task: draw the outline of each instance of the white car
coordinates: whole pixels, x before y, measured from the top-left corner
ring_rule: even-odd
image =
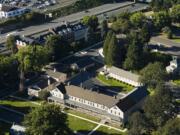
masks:
[[[82,51],[81,50],[80,54],[84,55],[88,53],[86,51]]]

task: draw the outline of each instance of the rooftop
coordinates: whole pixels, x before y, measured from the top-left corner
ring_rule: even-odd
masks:
[[[32,44],[35,43],[35,39],[29,37],[23,36],[18,36],[17,40],[19,40],[28,44]]]
[[[112,73],[117,75],[128,79],[136,82],[139,82],[139,78],[140,76],[125,70],[124,70],[113,66],[109,68],[109,73]]]
[[[145,87],[138,87],[136,88],[131,92],[121,99],[116,105],[124,112],[128,111],[130,109],[136,104],[143,99],[149,94]]]
[[[111,107],[115,105],[117,102],[118,104],[119,99],[114,97],[110,96],[100,93],[86,89],[84,89],[80,87],[72,85],[67,86],[63,86],[62,84],[58,85],[57,87],[62,93],[76,97],[80,98],[96,103],[101,104],[110,108]]]
[[[30,88],[36,90],[41,90],[46,88],[50,85],[56,82],[53,78],[49,77],[45,77],[43,76],[39,78],[36,83],[35,83],[28,88]]]
[[[16,7],[10,6],[8,5],[0,4],[0,11],[8,12],[13,11],[19,9]]]

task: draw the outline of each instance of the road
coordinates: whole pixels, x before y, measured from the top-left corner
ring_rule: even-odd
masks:
[[[163,53],[169,54],[173,55],[180,56],[180,43],[175,42],[164,37],[160,36],[154,36],[156,37],[152,37],[150,41],[150,44],[154,46],[157,46],[157,44],[161,44],[162,46],[157,50]]]
[[[134,5],[136,6],[132,6],[131,7],[132,2],[121,2],[123,3],[119,3],[107,4],[94,8],[87,10],[90,12],[86,13],[84,11],[72,14],[67,16],[61,17],[48,23],[45,23],[41,25],[27,27],[23,29],[19,32],[20,35],[24,35],[26,36],[41,32],[45,31],[51,27],[55,27],[61,25],[63,21],[74,22],[79,20],[83,18],[83,16],[92,15],[97,15],[100,19],[104,16],[101,14],[106,13],[110,16],[113,14],[118,13],[125,11],[129,11],[131,12],[141,10],[147,7],[149,5],[145,4],[142,4],[138,3]],[[0,38],[0,44],[2,44],[6,41],[5,36],[7,33],[6,34],[2,34]],[[127,6],[128,5],[129,5],[131,6]]]

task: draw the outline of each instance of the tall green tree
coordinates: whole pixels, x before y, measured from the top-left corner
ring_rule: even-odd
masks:
[[[146,23],[145,23],[140,30],[139,34],[139,38],[141,42],[143,45],[147,45],[149,42],[151,37],[151,33],[150,29]]]
[[[180,133],[180,119],[178,118],[173,118],[175,119],[171,119],[168,121],[166,123],[162,128],[158,130],[157,135],[179,135]]]
[[[143,50],[143,46],[140,39],[139,40],[139,36],[137,32],[131,32],[131,33],[128,37],[128,38],[130,42],[129,41],[129,46],[127,52],[126,58],[124,62],[123,67],[128,70],[136,70],[142,67],[143,63],[142,62]]]
[[[152,129],[156,130],[157,129],[164,125],[166,121],[172,117],[173,117],[173,111],[172,98],[172,94],[169,88],[167,88],[164,84],[160,84],[156,87],[155,91],[156,90],[155,94],[147,98],[146,102],[145,100],[144,108],[145,114],[146,116],[152,124]],[[156,71],[157,73],[159,72],[157,71]]]
[[[152,17],[153,23],[155,27],[157,30],[161,30],[163,27],[168,26],[170,27],[171,25],[171,18],[169,14],[169,12],[165,11],[161,11],[159,12],[155,12],[153,16]]]
[[[163,82],[167,79],[167,77],[165,69],[162,63],[158,62],[154,62],[156,63],[149,63],[146,67],[142,69],[140,73],[141,75],[140,80],[141,82],[149,87],[154,88],[156,87],[158,83]]]
[[[113,31],[110,30],[107,34],[103,45],[103,54],[105,58],[106,59],[109,46],[110,41],[113,34]],[[105,59],[105,61],[106,61],[106,60]]]
[[[106,65],[110,66],[117,65],[118,61],[118,57],[119,53],[122,53],[120,52],[119,51],[118,42],[117,41],[115,33],[113,33],[110,41],[108,49],[107,54],[105,57],[107,58],[105,58],[106,62],[105,60]]]
[[[24,124],[26,128],[26,134],[29,135],[71,135],[72,133],[68,127],[68,123],[67,116],[61,112],[61,108],[59,106],[50,104],[43,104],[43,105],[34,109],[28,114],[26,115],[24,120]]]
[[[96,32],[96,30],[99,24],[97,16],[93,15],[91,16],[84,16],[82,20],[82,23],[92,28],[94,32],[95,30]]]
[[[180,22],[180,4],[176,5],[174,5],[171,10],[170,15],[171,17],[173,22],[178,23]]]
[[[18,66],[16,61],[16,57],[15,59],[14,55],[10,55],[12,56],[0,56],[0,83],[1,81],[0,85],[7,84],[11,84],[12,87],[14,83],[17,82],[18,78],[17,75],[18,77]]]
[[[111,27],[113,31],[115,31],[117,33],[124,33],[124,34],[128,32],[130,27],[130,24],[128,20],[125,20],[119,19],[113,23]]]
[[[145,15],[141,12],[139,12],[132,14],[130,17],[130,21],[132,25],[136,27],[140,27],[141,28],[146,21],[147,20]]]
[[[101,24],[101,37],[104,39],[106,37],[108,30],[108,24],[107,20],[103,20]]]
[[[46,39],[45,46],[50,50],[53,61],[55,59],[58,59],[65,55],[67,52],[68,46],[66,41],[62,39],[59,35],[53,35],[51,36],[50,36]]]
[[[6,45],[8,49],[10,49],[13,54],[17,52],[16,40],[15,36],[12,35],[8,36],[8,37],[6,41]]]
[[[157,11],[166,10],[167,10],[173,5],[180,3],[180,1],[178,0],[152,0],[151,5],[152,9],[157,12]]]
[[[21,48],[20,48],[17,54],[16,55],[19,63],[20,77],[20,83],[19,90],[22,91],[24,90],[25,72],[26,73],[30,71],[40,71],[43,66],[43,65],[47,64],[49,57],[49,50],[41,46],[29,46]]]
[[[132,114],[129,120],[129,128],[130,128],[128,132],[128,135],[145,135],[148,131],[148,123],[146,117],[144,116],[145,115],[139,112],[136,112]]]

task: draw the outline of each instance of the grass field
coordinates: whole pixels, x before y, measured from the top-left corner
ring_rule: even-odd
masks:
[[[0,105],[3,105],[4,106],[23,113],[27,113],[33,108],[38,106],[28,101],[25,101],[19,100],[12,98],[8,97],[10,98],[8,98],[4,100],[0,100]]]
[[[119,87],[120,91],[120,92],[127,93],[133,90],[134,87],[124,83],[111,78],[109,78],[107,79],[104,75],[100,75],[100,73],[96,78],[103,83],[107,85],[112,86]]]
[[[83,113],[82,112],[70,109],[65,109],[64,111],[68,113],[70,113],[84,118],[92,120],[96,122],[100,122],[101,119],[94,116],[93,116]]]
[[[176,85],[180,86],[180,79],[176,79],[176,80],[171,81]]]
[[[180,38],[176,38],[174,39],[171,40],[178,43],[180,43]]]
[[[125,133],[120,132],[113,129],[110,129],[106,127],[102,126],[98,129],[98,130],[93,133],[92,135],[125,135]]]
[[[69,124],[69,128],[74,131],[76,131],[82,133],[88,133],[89,132],[97,126],[97,124],[94,124],[80,119],[72,116],[68,116],[67,121],[68,119]]]

